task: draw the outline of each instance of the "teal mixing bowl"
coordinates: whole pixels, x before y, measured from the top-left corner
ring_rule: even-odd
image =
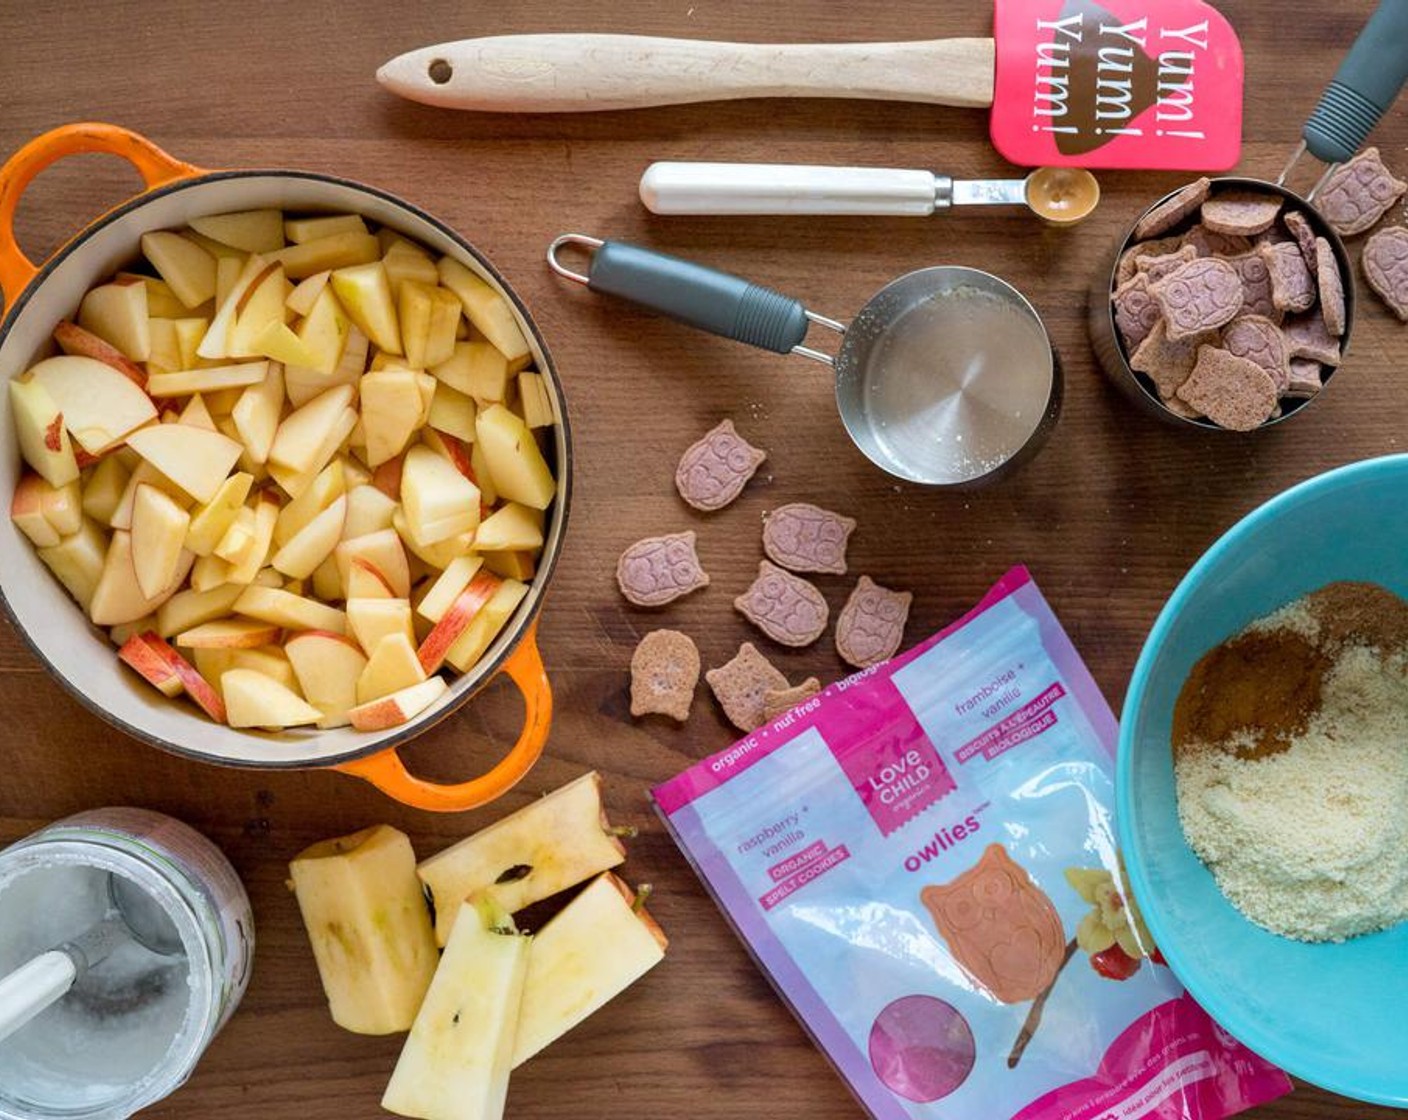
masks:
[[[1182,683],[1199,657],[1255,618],[1333,580],[1368,580],[1408,597],[1408,454],[1366,461],[1320,475],[1283,493],[1244,518],[1207,551],[1179,585],[1151,630],[1135,669],[1124,706],[1117,769],[1117,826],[1133,889],[1153,937],[1176,975],[1205,1010],[1246,1045],[1296,1076],[1351,1098],[1408,1108],[1408,924],[1336,944],[1303,944],[1270,933],[1248,921],[1222,896],[1211,874],[1186,844],[1178,819],[1170,745],[1171,716]]]

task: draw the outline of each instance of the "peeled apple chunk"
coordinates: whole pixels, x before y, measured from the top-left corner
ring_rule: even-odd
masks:
[[[229,726],[236,728],[257,728],[278,729],[315,723],[322,719],[322,714],[283,684],[260,672],[250,669],[230,669],[221,675],[220,680]]]
[[[520,417],[499,403],[478,412],[476,419],[477,449],[485,456],[497,495],[538,510],[546,509],[556,493],[556,482],[539,449],[531,431]]]
[[[514,1069],[595,1012],[663,960],[669,939],[639,904],[635,895],[616,875],[607,872],[600,875],[539,931],[532,941],[512,1064]]]
[[[400,492],[407,521],[416,540],[428,545],[477,529],[480,519],[480,491],[447,460],[422,444],[407,451],[404,465]]]
[[[198,502],[209,503],[216,498],[242,451],[240,444],[218,432],[177,423],[153,426],[134,433],[128,440],[128,445],[144,459]]]
[[[458,902],[476,891],[492,891],[496,901],[513,913],[624,862],[626,849],[610,828],[601,799],[601,778],[595,771],[589,773],[419,864],[416,872],[432,893],[437,915],[437,940],[445,945],[460,912]]]
[[[142,251],[186,309],[194,308],[215,296],[216,263],[214,257],[199,246],[177,233],[166,231],[153,231],[143,235],[141,241]]]
[[[194,563],[194,555],[188,551],[181,552],[170,584],[149,597],[139,585],[132,549],[131,532],[119,531],[114,533],[106,555],[103,569],[89,604],[90,620],[97,626],[108,627],[136,621],[151,614],[177,591]]]
[[[264,209],[190,218],[190,227],[210,239],[243,251],[253,253],[267,253],[283,248],[283,213],[275,209]]]
[[[521,1000],[528,963],[530,938],[517,932],[509,915],[488,896],[478,895],[459,905],[455,936],[449,941],[380,1104],[388,1111],[418,1120],[498,1120],[503,1115]]]
[[[415,870],[415,856],[408,836],[390,826],[380,825],[308,847],[290,863],[291,880],[334,1022],[355,1034],[382,1035],[410,1030],[436,971],[438,956],[429,913]]]
[[[78,316],[79,326],[109,343],[132,362],[146,362],[150,356],[150,325],[147,290],[145,284],[138,280],[133,282],[115,281],[90,290],[81,303]]]
[[[528,359],[530,348],[507,301],[485,281],[457,261],[445,256],[437,264],[441,284],[455,294],[463,304],[465,315],[487,340],[511,362]]]
[[[330,280],[331,287],[351,321],[382,351],[396,356],[403,352],[397,313],[386,270],[379,260],[371,263],[333,270]]]

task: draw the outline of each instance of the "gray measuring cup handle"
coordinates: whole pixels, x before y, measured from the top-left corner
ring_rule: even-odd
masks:
[[[739,277],[678,258],[624,242],[599,240],[581,235],[567,235],[556,240],[547,252],[550,265],[561,275],[585,284],[591,289],[622,298],[702,330],[777,353],[788,353],[799,347],[807,333],[809,317],[800,301]],[[564,267],[556,259],[557,250],[566,243],[595,248],[585,277]]]
[[[1325,163],[1340,163],[1350,159],[1397,97],[1408,78],[1408,0],[1382,0],[1347,54],[1304,128],[1303,137],[1310,153]]]

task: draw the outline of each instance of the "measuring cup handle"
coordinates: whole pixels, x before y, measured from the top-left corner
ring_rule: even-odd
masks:
[[[777,353],[788,353],[803,342],[808,326],[807,312],[799,301],[736,276],[635,245],[612,241],[599,242],[575,234],[555,240],[548,254],[549,262],[558,273],[586,284],[590,289],[622,298],[702,330]],[[564,243],[596,244],[587,276],[572,273],[558,263],[555,254]]]
[[[1397,97],[1408,78],[1408,3],[1403,0],[1382,0],[1347,54],[1302,132],[1310,154],[1327,163],[1340,163],[1350,159]]]

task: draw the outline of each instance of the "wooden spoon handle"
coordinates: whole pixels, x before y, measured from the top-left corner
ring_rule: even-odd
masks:
[[[484,111],[561,112],[635,108],[702,101],[763,97],[818,97],[897,100],[980,108],[993,103],[994,41],[983,38],[864,44],[750,44],[618,35],[578,34],[537,34],[470,39],[425,48],[399,56],[381,68],[377,79],[393,93],[436,106]]]

